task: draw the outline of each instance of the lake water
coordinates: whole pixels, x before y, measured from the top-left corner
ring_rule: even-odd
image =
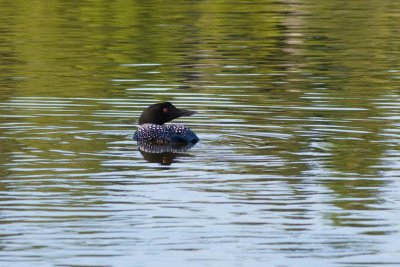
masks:
[[[7,266],[287,266],[332,266],[339,267],[400,266],[400,34],[399,27],[400,1],[313,1],[309,0],[253,1],[0,1],[0,235],[0,266]],[[180,107],[199,111],[196,115],[175,121],[189,125],[202,141],[186,152],[156,155],[141,153],[132,138],[140,114],[149,104],[168,100]]]

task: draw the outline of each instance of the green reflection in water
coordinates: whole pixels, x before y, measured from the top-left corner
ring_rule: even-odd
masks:
[[[127,139],[135,119],[143,107],[152,102],[172,100],[197,107],[206,115],[189,120],[205,138],[204,146],[221,153],[221,158],[203,157],[199,165],[204,168],[225,164],[225,169],[216,169],[213,175],[240,176],[240,182],[235,183],[223,193],[234,195],[250,183],[264,182],[278,178],[286,183],[291,194],[306,199],[310,193],[297,189],[301,185],[313,182],[329,190],[328,202],[335,208],[325,213],[331,225],[361,227],[366,220],[365,214],[356,220],[345,217],[354,212],[380,209],[385,203],[380,194],[389,182],[381,177],[390,167],[384,168],[389,149],[398,153],[398,128],[398,94],[399,38],[396,12],[400,7],[396,1],[340,1],[166,1],[54,1],[50,3],[39,1],[0,1],[0,81],[1,121],[6,127],[1,128],[0,150],[1,176],[9,180],[0,186],[2,191],[14,191],[12,179],[21,180],[18,186],[42,192],[64,192],[76,196],[105,196],[112,182],[94,178],[94,174],[106,175],[115,171],[130,171],[128,178],[142,177],[149,167],[136,158],[137,166],[119,165],[111,161],[120,155],[110,155],[111,148],[134,149],[132,145],[114,145]],[[264,188],[259,188],[242,197],[251,203]],[[101,205],[103,200],[74,201],[74,205]],[[16,158],[29,156],[38,161],[19,166]],[[195,169],[197,163],[189,161],[187,169]],[[298,212],[306,217],[309,211],[302,209]],[[64,188],[54,176],[66,183]],[[79,190],[73,187],[79,182]]]

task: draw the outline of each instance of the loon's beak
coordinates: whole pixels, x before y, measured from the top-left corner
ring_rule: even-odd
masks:
[[[196,111],[193,111],[185,109],[177,109],[177,114],[176,112],[177,117],[188,116],[190,116],[197,113]]]

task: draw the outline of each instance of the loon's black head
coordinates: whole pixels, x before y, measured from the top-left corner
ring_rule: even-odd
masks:
[[[139,119],[139,125],[148,123],[161,125],[179,117],[185,116],[189,116],[194,114],[197,112],[184,109],[179,109],[177,108],[169,102],[160,103],[154,104],[146,108],[142,113]]]

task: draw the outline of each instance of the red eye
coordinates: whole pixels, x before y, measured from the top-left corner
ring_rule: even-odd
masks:
[[[169,109],[165,107],[164,109],[163,107],[163,112],[166,113],[170,112],[169,111]]]

